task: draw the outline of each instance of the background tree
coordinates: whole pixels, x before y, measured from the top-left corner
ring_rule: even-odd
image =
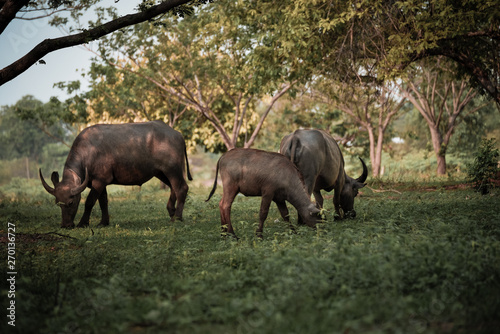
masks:
[[[426,121],[431,137],[431,143],[437,159],[437,174],[442,175],[446,174],[446,152],[452,136],[457,126],[463,119],[471,114],[475,113],[485,106],[484,102],[475,105],[471,103],[478,93],[468,86],[466,78],[456,81],[448,66],[451,65],[442,59],[435,64],[428,62],[421,62],[414,72],[410,74],[405,84],[401,88],[401,94],[412,103]]]
[[[128,104],[140,106],[146,97],[155,95],[167,97],[198,114],[197,128],[192,133],[201,139],[204,145],[211,150],[218,150],[213,134],[217,133],[226,150],[237,146],[251,147],[273,105],[292,88],[298,80],[294,78],[298,69],[290,64],[280,64],[274,59],[266,60],[260,56],[262,40],[258,38],[258,28],[251,20],[241,21],[246,16],[233,1],[222,1],[181,20],[174,17],[166,17],[152,25],[145,24],[103,40],[100,45],[100,59],[95,59],[91,75],[95,78],[93,87],[108,86],[108,94],[92,94],[91,109],[106,100],[119,100],[112,97],[127,90],[134,90],[142,86],[148,91],[140,94],[126,94]],[[212,127],[213,131],[198,131],[205,121]],[[121,89],[114,89],[118,81]],[[102,76],[96,75],[97,70]]]
[[[372,175],[375,177],[380,176],[381,171],[383,147],[392,121],[403,109],[407,100],[398,97],[394,86],[381,86],[370,83],[361,83],[354,85],[343,83],[334,84],[329,79],[317,85],[317,98],[322,99],[327,104],[342,111],[350,120],[355,126],[352,130],[363,128],[368,135],[370,160],[372,168]]]
[[[22,166],[16,165],[15,171],[11,171],[11,175],[22,176],[29,178],[33,175],[35,165],[31,167],[31,161],[37,164],[44,163],[49,163],[52,168],[55,159],[61,164],[65,161],[61,158],[70,150],[66,143],[72,140],[74,133],[68,123],[60,119],[54,119],[37,120],[33,119],[27,120],[22,119],[29,114],[34,114],[38,115],[47,114],[54,115],[61,112],[61,106],[52,102],[44,103],[30,96],[25,96],[13,106],[1,106],[0,112],[0,160],[8,160],[24,159]],[[2,173],[1,178],[7,178],[7,176],[2,174],[7,173],[6,169]],[[41,158],[46,158],[43,162]]]

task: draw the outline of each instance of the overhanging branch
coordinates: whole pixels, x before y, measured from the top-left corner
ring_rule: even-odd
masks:
[[[134,25],[151,19],[176,7],[190,2],[190,0],[167,0],[142,12],[126,15],[89,30],[86,30],[80,33],[53,39],[46,39],[33,48],[30,52],[10,65],[0,70],[0,86],[13,79],[25,71],[43,57],[49,53],[57,50],[90,42],[111,33],[128,26]]]

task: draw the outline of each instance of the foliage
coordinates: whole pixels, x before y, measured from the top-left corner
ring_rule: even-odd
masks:
[[[237,146],[251,147],[274,103],[286,93],[292,90],[302,66],[281,62],[273,57],[269,58],[269,49],[267,39],[259,30],[260,25],[248,17],[248,13],[241,4],[233,1],[219,1],[194,12],[190,16],[180,19],[174,16],[166,16],[152,23],[142,24],[102,39],[99,45],[99,57],[95,58],[88,74],[91,80],[91,89],[78,104],[87,108],[91,121],[102,120],[113,122],[120,121],[137,121],[147,119],[168,119],[172,125],[179,125],[178,120],[189,118],[185,128],[181,129],[191,141],[211,151],[218,151],[223,144],[227,150]],[[182,109],[181,113],[171,115],[175,109]],[[267,105],[261,112],[256,111],[262,105]],[[260,4],[253,4],[261,11]],[[265,34],[272,34],[266,30]]]
[[[500,101],[499,62],[498,58],[500,34],[499,27],[500,13],[497,1],[468,0],[460,1],[436,0],[431,1],[413,0],[375,0],[352,0],[348,1],[332,0],[313,1],[303,0],[288,0],[279,9],[290,22],[292,26],[308,28],[303,30],[297,29],[289,32],[309,48],[311,54],[316,54],[310,59],[318,59],[316,67],[321,73],[343,80],[374,80],[381,82],[388,78],[398,77],[414,61],[439,55],[447,57],[460,65],[455,74],[459,76],[466,73],[472,76],[474,84],[498,103]],[[297,52],[293,52],[293,56],[306,54],[300,52],[308,48],[301,45]]]
[[[68,123],[64,121],[66,115],[58,102],[52,101],[45,104],[35,99],[31,96],[25,96],[13,106],[3,106],[0,112],[0,141],[2,148],[0,155],[0,159],[12,159],[26,156],[32,158],[37,159],[45,145],[56,142],[65,143],[66,138],[71,138],[71,127]]]
[[[5,232],[7,221],[16,225],[16,331],[41,333],[90,332],[261,333],[343,333],[348,332],[381,333],[393,332],[418,333],[471,332],[495,333],[500,309],[499,292],[500,217],[498,210],[498,194],[481,196],[469,189],[447,190],[446,184],[413,184],[412,188],[402,185],[377,183],[365,187],[356,202],[358,219],[334,222],[332,213],[328,213],[328,222],[315,231],[299,226],[297,235],[289,233],[276,208],[272,207],[265,228],[263,242],[254,236],[258,216],[259,198],[237,197],[233,207],[232,217],[241,240],[236,241],[221,239],[217,197],[206,203],[206,188],[191,188],[183,222],[170,223],[165,210],[166,194],[148,183],[140,190],[110,191],[111,226],[97,230],[99,209],[92,216],[90,229],[59,230],[60,210],[49,195],[31,195],[0,203],[0,223]],[[2,321],[0,331],[5,332],[6,321]],[[329,202],[326,209],[333,210],[333,204]]]
[[[473,162],[467,165],[468,169],[468,173],[470,180],[473,184],[475,189],[483,194],[483,195],[489,193],[489,189],[495,186],[495,182],[499,183],[500,179],[499,157],[500,157],[499,149],[495,147],[496,142],[494,138],[490,139],[486,139],[482,141],[481,145],[475,155]]]
[[[1,107],[0,116],[0,161],[2,171],[0,175],[0,184],[5,183],[13,177],[25,177],[29,178],[36,175],[39,167],[55,170],[62,167],[69,149],[69,144],[75,136],[75,130],[71,124],[76,120],[66,113],[62,103],[54,99],[45,104],[31,96],[25,96],[14,105]]]

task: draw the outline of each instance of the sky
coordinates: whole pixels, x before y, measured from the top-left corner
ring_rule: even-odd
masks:
[[[53,87],[54,83],[80,80],[85,88],[87,82],[82,76],[90,66],[90,59],[95,55],[81,45],[52,52],[42,58],[46,64],[37,64],[32,66],[26,71],[6,84],[0,86],[0,106],[7,105],[13,105],[25,95],[32,95],[43,102],[48,102],[51,96],[57,96],[61,101],[69,97],[63,90]],[[46,38],[55,38],[67,35],[67,33],[49,25],[49,19],[40,19],[36,20],[14,20],[0,36],[0,68],[7,66],[27,53]],[[123,0],[115,4],[115,0],[106,0],[101,2],[100,6],[116,6],[121,14],[134,13],[139,1]],[[92,19],[92,14],[88,13],[88,18]],[[95,47],[92,42],[87,47]]]

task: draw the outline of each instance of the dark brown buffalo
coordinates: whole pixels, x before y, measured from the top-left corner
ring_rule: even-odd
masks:
[[[161,121],[153,122],[107,125],[103,124],[91,126],[83,130],[76,138],[69,153],[65,164],[61,182],[57,172],[53,172],[51,178],[55,188],[50,187],[44,179],[40,168],[40,178],[44,187],[50,194],[55,196],[55,200],[62,210],[62,227],[74,227],[74,220],[81,197],[81,192],[88,186],[91,190],[85,203],[85,211],[77,227],[88,226],[92,208],[98,199],[102,214],[100,226],[105,226],[109,224],[108,201],[106,186],[110,184],[129,185],[141,185],[155,176],[171,188],[171,193],[167,205],[167,209],[172,220],[181,219],[184,205],[188,190],[188,186],[184,178],[185,163],[186,163],[188,180],[192,180],[189,170],[185,144],[182,135]]]
[[[241,193],[246,196],[262,196],[259,218],[259,225],[256,232],[258,237],[262,237],[263,225],[267,217],[271,201],[275,202],[284,220],[290,224],[288,211],[285,201],[289,202],[295,207],[305,223],[311,227],[315,227],[316,223],[320,221],[319,210],[310,200],[307,194],[303,180],[299,171],[287,158],[280,154],[253,149],[234,149],[224,154],[217,163],[214,185],[207,200],[211,198],[217,188],[217,176],[219,169],[223,187],[223,195],[219,205],[223,232],[226,232],[236,237],[230,219],[231,206],[236,194]]]
[[[356,215],[354,208],[354,199],[357,195],[359,189],[365,186],[364,182],[367,179],[368,171],[364,161],[360,158],[363,168],[362,175],[356,179],[347,176],[344,170],[344,161],[343,156],[336,142],[327,132],[320,130],[296,130],[295,132],[284,137],[281,142],[280,149],[280,153],[284,155],[288,158],[296,165],[303,175],[308,195],[314,194],[317,204],[321,209],[323,206],[323,198],[320,191],[323,190],[329,191],[334,190],[334,196],[333,201],[337,217],[341,218],[348,217],[354,218]]]

